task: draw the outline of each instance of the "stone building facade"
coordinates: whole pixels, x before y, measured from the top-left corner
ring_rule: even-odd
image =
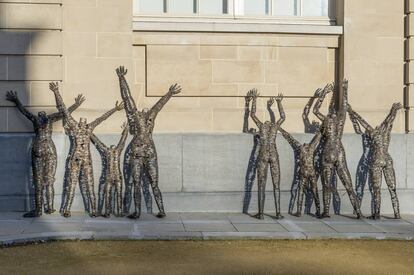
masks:
[[[3,97],[9,88],[18,91],[25,104],[33,109],[53,108],[54,100],[47,88],[49,81],[61,81],[64,99],[69,101],[81,91],[88,99],[75,116],[93,117],[112,106],[119,97],[119,89],[114,69],[121,64],[129,69],[128,79],[139,106],[149,106],[175,81],[182,85],[184,93],[172,101],[160,115],[155,132],[240,132],[244,104],[242,97],[249,88],[257,87],[263,96],[273,96],[282,91],[287,97],[284,102],[287,115],[285,129],[299,133],[303,132],[300,114],[307,99],[319,86],[346,77],[350,82],[350,103],[374,124],[382,120],[392,102],[404,100],[404,79],[410,88],[410,62],[404,63],[404,17],[412,7],[403,1],[375,0],[363,1],[355,0],[315,0],[329,5],[328,12],[322,16],[300,16],[238,15],[238,0],[225,1],[228,10],[226,15],[205,16],[200,13],[181,16],[171,13],[147,14],[139,10],[141,0],[5,0],[0,2],[0,132],[31,132],[31,127]],[[103,133],[117,132],[123,118],[121,113],[96,130]],[[401,111],[395,125],[395,132],[404,132],[404,115]],[[272,4],[285,1],[300,2],[300,0],[265,1]],[[407,43],[407,58],[410,59],[411,45]],[[263,102],[259,114],[265,116]],[[408,35],[411,20],[407,20]],[[61,126],[56,125],[58,131],[62,131]],[[349,124],[346,130],[353,131]]]

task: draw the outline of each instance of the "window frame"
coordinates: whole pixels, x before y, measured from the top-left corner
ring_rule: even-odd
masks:
[[[192,23],[232,23],[236,24],[241,23],[254,23],[277,24],[290,24],[336,26],[336,19],[335,15],[336,5],[336,0],[328,0],[328,16],[301,16],[303,13],[303,7],[302,2],[307,0],[298,0],[300,3],[300,15],[273,15],[273,0],[269,0],[269,15],[244,15],[244,0],[227,0],[227,14],[210,15],[200,14],[199,9],[199,0],[197,0],[197,13],[191,14],[173,14],[168,11],[168,8],[165,12],[165,4],[163,13],[139,13],[138,8],[138,0],[133,1],[134,8],[133,21],[134,23],[143,22],[151,22]],[[168,6],[168,0],[163,0],[166,5]]]

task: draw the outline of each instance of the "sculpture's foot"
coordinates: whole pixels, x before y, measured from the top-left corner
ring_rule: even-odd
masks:
[[[379,220],[380,219],[380,215],[378,214],[372,214],[372,215],[368,217],[368,219],[375,220]]]
[[[140,216],[141,215],[136,212],[135,212],[133,213],[129,215],[128,214],[128,218],[133,219],[138,219]]]
[[[330,216],[328,212],[323,212],[321,216],[320,214],[320,217],[321,219],[326,218],[330,218]]]
[[[102,217],[106,218],[110,218],[110,213],[105,213],[101,215]]]
[[[301,213],[299,212],[295,212],[297,213],[290,214],[297,217],[301,217]]]
[[[401,218],[400,214],[395,214],[394,217],[396,219],[401,219]]]
[[[158,218],[162,218],[166,217],[166,214],[164,212],[160,212],[155,216]]]
[[[278,219],[282,219],[285,217],[283,216],[279,213],[276,213],[275,219],[280,220]]]
[[[23,217],[26,218],[40,217],[43,214],[41,213],[43,212],[34,210],[32,211],[31,211],[27,213],[24,214]]]
[[[358,219],[362,219],[363,217],[362,213],[359,211],[358,211],[356,215],[357,220]]]
[[[318,210],[316,213],[315,211],[315,215],[318,219],[321,215],[319,211]]]
[[[262,213],[258,213],[252,217],[254,217],[254,218],[262,220],[264,219],[264,214]]]
[[[53,209],[49,209],[44,212],[47,214],[51,214],[55,212],[57,210]]]
[[[71,212],[69,211],[64,211],[62,214],[63,217],[67,218],[71,217]]]
[[[89,216],[93,218],[97,217],[97,213],[93,211],[94,212],[89,213]]]

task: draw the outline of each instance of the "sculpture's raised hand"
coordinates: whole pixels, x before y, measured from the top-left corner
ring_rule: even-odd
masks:
[[[6,95],[6,100],[7,100],[14,103],[18,100],[17,96],[17,92],[13,91],[8,91]]]
[[[128,70],[123,67],[125,66],[121,66],[117,68],[116,71],[117,75],[120,77],[125,76],[127,74]]]
[[[259,95],[258,91],[256,91],[258,90],[254,88],[254,89],[249,90],[247,94],[247,96],[253,99],[253,98],[257,98]]]
[[[75,103],[79,105],[81,105],[86,99],[83,94],[79,94],[75,99]]]
[[[175,84],[170,86],[169,91],[169,93],[174,94],[172,95],[179,94],[181,92],[181,88],[176,82]]]
[[[344,79],[342,83],[342,87],[344,90],[348,90],[348,80],[346,79]]]
[[[273,98],[272,96],[267,102],[267,107],[269,108],[274,104],[275,100],[274,96]]]
[[[282,93],[279,93],[275,100],[278,102],[281,102],[282,101],[284,97]]]
[[[394,103],[392,106],[393,109],[395,110],[399,110],[403,108],[402,104],[399,102],[398,103]]]
[[[124,102],[123,101],[120,103],[117,102],[119,101],[116,101],[115,108],[116,111],[119,111],[124,109]]]
[[[49,89],[54,92],[56,92],[60,89],[59,88],[58,82],[50,82],[49,85]]]
[[[128,123],[126,122],[125,122],[121,125],[121,129],[124,129],[128,127]]]

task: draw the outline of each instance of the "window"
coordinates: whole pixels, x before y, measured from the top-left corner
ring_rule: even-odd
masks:
[[[244,0],[244,15],[268,15],[269,13],[269,0]]]
[[[326,17],[333,18],[335,0],[134,0],[134,10],[136,14],[155,14],[198,16],[204,16],[231,15],[235,17],[241,16],[256,17],[281,17],[285,16],[312,17]]]
[[[226,0],[200,0],[198,1],[199,5],[199,14],[204,15],[213,15],[228,14],[228,1]]]
[[[298,11],[300,10],[300,0],[274,0],[273,5],[273,14],[277,16],[294,16],[298,15]]]

